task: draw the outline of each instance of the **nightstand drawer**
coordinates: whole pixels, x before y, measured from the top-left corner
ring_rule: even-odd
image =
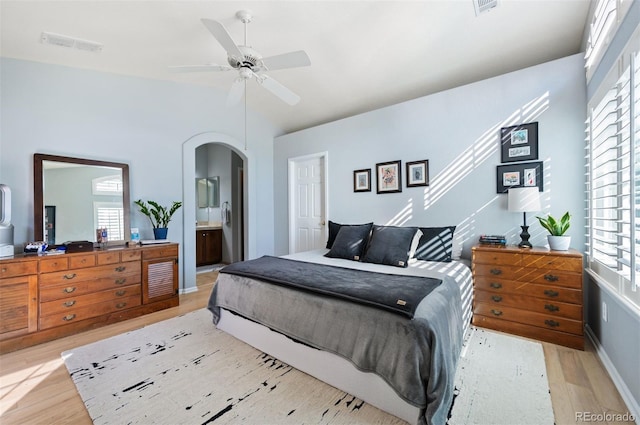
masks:
[[[474,262],[473,269],[474,276],[483,276],[491,278],[507,279],[516,280],[517,277],[523,273],[521,267],[513,266],[498,265],[484,264],[475,264]]]
[[[517,254],[509,253],[511,252],[489,251],[475,251],[473,254],[473,260],[474,264],[506,265],[520,266],[521,262],[521,256]]]
[[[564,271],[578,273],[582,273],[583,265],[582,257],[566,257],[555,255],[539,255],[523,254],[521,264],[523,267],[527,267],[560,271]]]
[[[524,310],[513,307],[504,307],[480,302],[474,305],[474,315],[480,315],[508,321],[531,325],[546,329],[564,332],[579,335],[583,335],[583,329],[582,320],[576,320],[540,313]]]
[[[496,307],[513,307],[535,312],[577,320],[582,320],[583,314],[581,305],[573,304],[538,298],[533,298],[525,294],[506,294],[479,290],[475,293],[474,297],[477,302],[492,305]]]
[[[554,286],[578,289],[582,289],[583,284],[582,275],[568,272],[564,272],[552,270],[536,269],[526,269],[522,268],[516,275],[516,280],[540,284],[546,284]]]

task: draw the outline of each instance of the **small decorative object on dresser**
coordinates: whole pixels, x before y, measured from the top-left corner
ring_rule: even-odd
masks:
[[[511,246],[505,247],[475,246],[472,250],[472,267],[474,282],[473,324],[479,326],[532,338],[578,349],[584,349],[583,323],[583,274],[583,255],[575,250],[561,252],[540,248],[523,249]]]
[[[561,251],[567,251],[569,248],[571,240],[571,236],[564,235],[570,226],[570,215],[567,211],[560,219],[559,221],[550,215],[546,218],[536,217],[540,223],[550,234],[547,236],[550,249]]]
[[[133,201],[139,208],[141,213],[142,213],[148,217],[152,225],[155,239],[166,239],[168,230],[168,225],[174,213],[182,206],[182,202],[174,201],[170,208],[159,205],[156,201],[148,201],[148,206],[146,201],[139,200]]]

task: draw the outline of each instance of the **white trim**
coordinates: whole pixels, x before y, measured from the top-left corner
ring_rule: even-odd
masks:
[[[196,286],[187,288],[182,288],[179,290],[179,294],[182,295],[196,292],[198,291],[198,287]]]
[[[323,178],[324,204],[322,221],[324,222],[324,239],[327,238],[328,232],[329,200],[328,167],[328,151],[294,157],[288,159],[288,247],[288,254],[294,253],[295,247],[295,233],[294,220],[291,219],[295,214],[294,196],[295,190],[295,163],[321,157],[323,165]]]
[[[634,418],[637,425],[640,425],[640,406],[633,396],[629,389],[608,356],[604,348],[600,343],[591,328],[586,323],[585,328],[585,332],[592,343],[600,360],[609,374],[613,382]]]
[[[628,313],[633,316],[638,320],[640,320],[640,309],[631,302],[627,300],[618,292],[613,288],[613,285],[604,279],[594,271],[588,267],[584,270],[593,280],[598,286],[600,288],[609,294],[614,301],[622,308]]]

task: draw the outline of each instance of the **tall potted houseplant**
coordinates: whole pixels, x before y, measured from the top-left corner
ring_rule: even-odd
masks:
[[[154,201],[147,201],[137,200],[133,202],[139,207],[140,212],[148,217],[152,225],[155,239],[159,240],[166,239],[168,230],[168,225],[174,213],[182,206],[182,202],[176,201],[169,207],[163,206]]]
[[[550,249],[564,251],[568,250],[571,242],[571,237],[565,234],[570,226],[570,215],[567,211],[559,220],[549,215],[545,218],[541,217],[536,217],[540,223],[550,234],[547,236]]]

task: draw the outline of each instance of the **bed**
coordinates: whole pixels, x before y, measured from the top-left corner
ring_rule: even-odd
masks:
[[[376,226],[370,223],[362,246],[356,248],[355,262],[352,249],[347,255],[331,255],[344,241],[339,236],[342,226],[329,235],[329,248],[279,257],[265,257],[229,266],[222,270],[209,300],[209,306],[216,326],[257,348],[307,373],[413,424],[445,424],[453,396],[453,381],[463,338],[471,319],[472,280],[469,266],[464,260],[450,260],[451,244],[447,261],[432,261],[416,259],[414,253],[424,233],[418,232],[405,250],[406,236],[400,241],[383,237],[385,258],[375,256],[375,237],[391,226]],[[408,298],[406,304],[415,304],[410,312],[398,311],[348,296],[342,297],[279,282],[279,271],[290,269],[310,281],[321,280],[320,272],[326,269],[326,281],[339,280],[334,273],[361,276],[363,281],[377,276],[374,287],[384,280],[394,287],[429,281],[432,286],[428,294],[415,303]],[[387,252],[393,244],[400,245],[405,257],[399,260]],[[353,235],[349,235],[346,246],[353,248]],[[400,305],[406,301],[398,299]]]

